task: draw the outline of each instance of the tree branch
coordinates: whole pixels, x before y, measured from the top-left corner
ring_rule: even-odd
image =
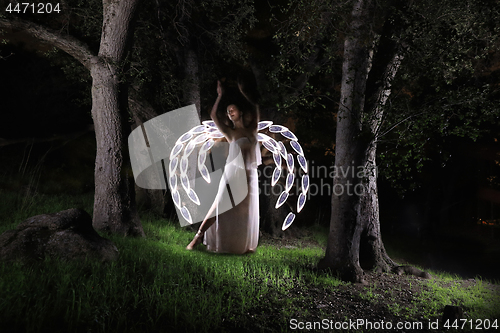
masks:
[[[0,28],[22,31],[45,43],[53,46],[67,53],[76,59],[85,67],[90,70],[92,63],[97,62],[97,57],[89,48],[86,44],[76,38],[69,35],[62,35],[55,30],[47,28],[35,23],[20,19],[10,20],[0,18]]]

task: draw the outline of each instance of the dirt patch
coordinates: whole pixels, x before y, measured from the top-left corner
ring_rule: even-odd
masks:
[[[327,287],[305,286],[296,286],[279,295],[272,297],[266,297],[266,302],[260,306],[251,310],[247,315],[250,320],[242,332],[271,332],[280,331],[293,332],[297,331],[320,332],[334,331],[345,332],[445,332],[441,320],[442,312],[433,317],[425,316],[421,301],[417,299],[419,294],[428,288],[423,279],[412,276],[400,276],[390,273],[379,273],[365,272],[366,285],[346,283],[338,286]],[[456,282],[465,288],[479,282],[474,280],[465,280]],[[287,308],[292,305],[294,313],[282,313],[285,303]],[[429,325],[435,325],[437,320],[439,329]],[[492,288],[499,287],[493,284]]]
[[[312,288],[305,291],[296,290],[291,292],[308,292],[311,297],[312,303],[307,309],[310,314],[310,320],[321,320],[325,318],[338,322],[363,320],[375,323],[390,322],[394,323],[401,320],[409,321],[408,319],[395,315],[394,310],[409,308],[413,307],[415,296],[422,288],[419,279],[411,276],[399,276],[389,273],[366,273],[366,284],[347,284],[327,289]],[[417,316],[411,321],[424,320],[423,316]],[[398,307],[391,311],[390,306]],[[300,312],[295,315],[300,316]]]
[[[427,313],[422,304],[422,293],[431,290],[426,284],[428,280],[410,275],[398,275],[391,273],[378,273],[366,271],[365,276],[365,284],[345,283],[337,286],[327,287],[306,286],[299,284],[283,293],[266,299],[276,299],[248,313],[254,324],[250,324],[249,331],[303,331],[382,332],[440,332],[444,331],[441,321],[438,330],[431,326],[441,319],[442,313],[431,316]],[[305,234],[298,238],[274,238],[267,235],[261,235],[260,244],[283,248],[321,247],[311,234]],[[455,287],[468,288],[480,283],[484,286],[493,290],[500,291],[500,286],[487,283],[473,279],[466,280],[455,280],[451,282]],[[295,309],[293,313],[280,313],[284,303],[290,305]],[[278,318],[281,324],[275,323]],[[357,324],[364,321],[362,326]],[[396,325],[403,325],[400,329]],[[282,327],[286,322],[286,328]]]

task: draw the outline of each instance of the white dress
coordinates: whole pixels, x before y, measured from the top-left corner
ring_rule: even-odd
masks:
[[[219,202],[222,192],[226,190],[226,184],[230,184],[233,177],[241,177],[246,175],[248,193],[241,202],[237,204],[231,209],[220,214],[216,210],[216,222],[205,232],[204,243],[210,252],[242,254],[250,251],[255,251],[258,244],[259,232],[259,195],[257,167],[261,162],[261,158],[259,145],[256,139],[252,143],[248,137],[243,137],[230,143],[229,148],[229,152],[224,171],[224,177],[221,178],[217,195],[215,200]],[[236,158],[241,152],[243,159],[238,159]],[[230,188],[234,192],[242,189]]]

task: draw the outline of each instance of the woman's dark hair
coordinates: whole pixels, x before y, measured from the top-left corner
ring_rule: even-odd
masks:
[[[246,98],[240,91],[236,84],[236,86],[230,83],[224,85],[224,93],[221,100],[220,105],[218,112],[218,117],[227,125],[231,127],[233,125],[227,116],[226,111],[228,106],[232,104],[236,106],[241,113],[241,117],[243,118],[243,122],[245,126],[251,121],[247,118],[252,114],[251,110],[256,107],[249,101]]]

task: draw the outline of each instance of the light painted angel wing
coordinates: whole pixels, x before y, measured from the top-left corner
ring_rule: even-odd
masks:
[[[193,223],[189,209],[181,200],[181,194],[189,199],[197,205],[201,204],[195,189],[191,188],[187,174],[189,157],[198,147],[197,169],[207,183],[211,182],[210,174],[206,166],[207,157],[215,143],[214,139],[224,137],[213,121],[205,121],[200,125],[196,126],[187,132],[180,136],[170,154],[169,171],[169,182],[172,198],[175,204],[180,211],[183,218],[189,223]],[[304,156],[304,152],[295,135],[287,127],[275,124],[271,121],[260,121],[258,125],[258,141],[268,150],[272,153],[275,166],[271,183],[274,187],[281,177],[285,177],[285,189],[280,195],[275,205],[276,209],[282,206],[287,200],[296,178],[295,158],[303,173],[300,180],[301,192],[298,196],[296,207],[296,213],[300,212],[304,207],[309,186],[309,177],[307,173],[307,161]],[[296,216],[294,212],[289,212],[283,223],[282,230],[286,230],[292,223]],[[292,149],[287,149],[287,144]]]
[[[173,201],[179,210],[183,218],[190,224],[197,221],[192,221],[192,215],[187,205],[183,203],[182,198],[189,198],[195,205],[200,206],[200,199],[195,189],[190,186],[190,180],[187,174],[189,167],[190,156],[193,152],[197,152],[197,169],[202,177],[207,183],[211,183],[210,173],[206,165],[207,159],[211,150],[215,143],[214,139],[223,137],[223,135],[217,128],[213,121],[204,121],[202,124],[194,127],[187,132],[180,136],[170,154],[169,169],[169,184]]]
[[[258,125],[258,139],[266,149],[272,153],[275,168],[272,175],[271,184],[274,187],[283,176],[285,184],[285,189],[279,196],[275,206],[276,209],[282,206],[290,196],[290,191],[294,184],[298,166],[302,169],[303,173],[300,182],[301,190],[298,196],[295,213],[293,211],[288,214],[284,220],[282,227],[283,231],[287,229],[293,222],[296,216],[303,208],[306,202],[306,195],[309,187],[308,164],[303,149],[299,143],[296,135],[285,126],[274,124],[270,121],[261,121]],[[264,130],[268,134],[259,132]],[[297,161],[297,167],[296,169],[295,158]],[[287,150],[287,145],[291,148]],[[297,181],[297,187],[299,182]]]

